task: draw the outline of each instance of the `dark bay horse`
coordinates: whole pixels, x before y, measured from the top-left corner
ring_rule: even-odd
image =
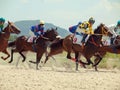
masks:
[[[38,53],[37,54],[36,58],[36,62],[32,61],[29,62],[37,64],[36,67],[36,69],[38,69],[38,65],[40,61],[40,59],[41,59],[43,55],[46,51],[48,44],[48,42],[51,42],[55,40],[58,35],[57,30],[52,28],[51,30],[47,30],[44,34],[43,36],[38,37],[38,40],[37,38],[36,43],[29,42],[27,41],[25,36],[21,36],[17,38],[14,42],[9,43],[9,47],[13,46],[14,47],[16,48],[14,49],[12,49],[11,52],[11,60],[9,62],[10,64],[13,60],[13,54],[14,52],[18,52],[23,58],[23,63],[26,59],[26,58],[23,53],[23,52],[30,51]]]
[[[95,63],[94,62],[95,70],[97,70],[97,65],[101,62],[102,58],[106,55],[107,52],[115,54],[120,54],[120,35],[116,36],[118,37],[115,37],[114,41],[115,43],[111,45],[103,46],[99,47],[98,51],[95,55],[95,57],[96,57],[94,61]]]
[[[11,33],[19,34],[20,32],[20,31],[13,23],[8,21],[8,25],[4,28],[3,32],[0,33],[0,52],[2,52],[8,55],[6,56],[8,57],[0,57],[4,60],[5,60],[10,57],[10,55],[7,50],[8,42],[9,38]]]
[[[97,52],[97,50],[99,47],[101,43],[101,40],[103,35],[112,36],[112,34],[104,24],[100,24],[94,31],[94,34],[89,37],[88,42],[87,40],[85,47],[84,45],[84,49],[83,50],[81,46],[77,44],[73,44],[73,35],[69,35],[65,37],[66,38],[60,40],[60,41],[57,42],[59,43],[53,43],[55,44],[51,45],[50,53],[48,55],[45,60],[45,64],[48,59],[48,57],[62,52],[63,50],[67,51],[68,55],[67,53],[67,58],[69,59],[73,59],[70,54],[72,53],[70,52],[74,52],[75,54],[75,59],[74,59],[76,63],[76,70],[78,70],[78,63],[81,63],[85,68],[85,65],[88,65],[93,64],[90,59],[93,55],[94,57],[95,52]],[[80,60],[81,61],[78,61],[79,57],[79,54],[81,54],[86,58],[87,62],[87,63],[84,62]]]

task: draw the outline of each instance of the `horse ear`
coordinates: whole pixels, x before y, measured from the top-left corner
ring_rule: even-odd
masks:
[[[57,28],[56,26],[55,30],[59,29]]]
[[[99,25],[104,26],[106,25],[102,23]]]
[[[8,21],[8,24],[10,24],[10,21]]]

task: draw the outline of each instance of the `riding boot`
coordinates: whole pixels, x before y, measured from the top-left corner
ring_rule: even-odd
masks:
[[[33,44],[36,44],[36,38],[33,38]]]

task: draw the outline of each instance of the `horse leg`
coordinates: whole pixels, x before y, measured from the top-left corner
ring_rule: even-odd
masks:
[[[18,64],[20,59],[22,55],[20,57],[19,55],[17,62],[16,63],[16,67],[18,67]],[[21,52],[25,57],[27,54],[27,52]],[[20,54],[20,53],[19,52],[19,54]],[[26,57],[25,58],[26,60]]]
[[[97,66],[101,61],[104,56],[105,56],[106,52],[99,52],[95,55],[96,59],[95,58],[94,62],[93,66],[95,67],[95,71],[98,71]]]
[[[71,53],[69,51],[67,54],[67,59],[71,59]]]
[[[10,57],[10,55],[6,49],[3,51],[1,51],[5,54],[7,54],[7,57],[2,57],[4,56],[0,57],[4,60],[5,60]]]
[[[45,56],[46,56],[44,63],[44,65],[45,65],[51,55],[51,51],[49,54],[46,50]]]
[[[75,56],[76,62],[76,71],[78,71],[78,62],[79,52],[75,52]]]
[[[22,52],[19,52],[19,53],[23,58],[22,62],[24,62],[26,59],[25,54],[24,56]]]
[[[36,70],[39,70],[38,66],[42,57],[44,53],[45,52],[37,52],[36,65]]]
[[[45,65],[48,60],[50,56],[56,63],[56,60],[53,56],[49,55],[47,56],[46,57],[44,63]]]
[[[95,60],[94,61],[93,67],[94,66],[95,67],[95,71],[98,71],[97,66],[100,62],[101,62],[102,58],[101,56],[97,55]]]
[[[10,64],[13,60],[13,54],[15,50],[16,52],[16,49],[12,49],[11,52],[11,60],[9,62]]]
[[[46,56],[44,63],[45,64],[46,64],[47,60],[48,62],[49,56],[50,55]]]
[[[91,58],[87,58],[87,65],[88,65],[92,64],[93,67],[93,63],[90,59]]]
[[[98,71],[97,66],[100,62],[102,59],[101,57],[97,57],[94,61],[95,64],[93,66],[95,67],[95,71]]]
[[[81,65],[79,66],[81,66],[85,68],[86,68],[85,64],[83,63],[81,63],[80,57],[81,59],[81,54],[80,52],[78,57],[79,59],[78,63]]]
[[[76,59],[72,57],[71,56],[71,52],[67,52],[67,59],[69,59],[75,62],[76,62]]]
[[[93,62],[89,59],[91,58],[86,58],[87,62],[87,63],[80,60],[79,63],[83,64],[85,66],[85,65],[89,65],[92,64],[93,66]],[[87,67],[85,67],[85,68],[86,68]]]

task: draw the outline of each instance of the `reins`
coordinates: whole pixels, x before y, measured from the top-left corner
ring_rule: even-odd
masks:
[[[98,47],[99,47],[99,44],[96,43],[93,37],[92,38],[91,42],[89,39],[89,41],[90,43]]]
[[[109,31],[105,31],[103,26],[102,28],[102,34],[90,34],[93,35],[98,35],[96,36],[103,35],[107,35]],[[99,47],[99,44],[96,43],[93,37],[92,37],[91,41],[89,40],[90,43],[98,47]]]

